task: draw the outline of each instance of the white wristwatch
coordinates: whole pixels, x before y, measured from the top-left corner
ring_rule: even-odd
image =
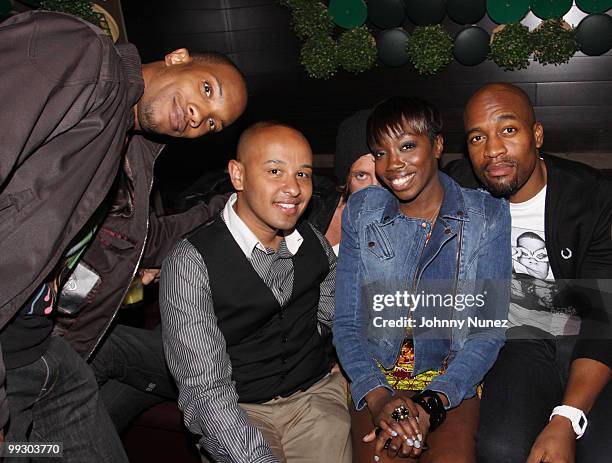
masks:
[[[571,421],[573,430],[577,436],[576,439],[580,439],[584,433],[587,427],[588,421],[583,411],[577,408],[570,406],[566,405],[562,405],[554,408],[551,415],[549,420],[551,420],[555,415],[559,415],[567,418]]]

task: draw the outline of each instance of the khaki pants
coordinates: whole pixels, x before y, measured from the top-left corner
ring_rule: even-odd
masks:
[[[351,463],[350,418],[347,403],[346,383],[340,373],[332,373],[313,385],[306,391],[299,391],[288,397],[274,399],[262,404],[239,404],[247,413],[252,424],[259,428],[274,454],[282,463]]]

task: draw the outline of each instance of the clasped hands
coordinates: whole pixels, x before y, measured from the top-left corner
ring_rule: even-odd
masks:
[[[418,405],[408,398],[394,396],[377,408],[369,406],[376,428],[362,438],[364,442],[371,442],[375,441],[374,460],[379,462],[384,450],[392,458],[396,456],[416,458],[422,453],[429,427],[429,415]]]

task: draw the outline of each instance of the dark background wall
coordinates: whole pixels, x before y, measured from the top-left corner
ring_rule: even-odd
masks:
[[[122,0],[128,39],[137,45],[145,61],[157,60],[165,53],[182,46],[194,49],[209,49],[227,53],[247,75],[251,96],[248,110],[236,126],[207,140],[174,143],[159,161],[159,181],[188,182],[212,166],[223,166],[233,150],[236,136],[248,123],[265,118],[282,119],[301,129],[311,141],[319,166],[329,167],[334,149],[335,131],[340,121],[354,110],[373,105],[386,97],[398,94],[421,96],[438,105],[445,119],[446,153],[461,153],[464,149],[461,115],[463,106],[471,94],[483,83],[497,81],[515,82],[528,93],[545,128],[545,149],[550,152],[568,155],[603,168],[612,169],[612,51],[598,57],[588,57],[579,52],[565,66],[542,66],[533,61],[527,70],[505,72],[489,60],[472,68],[454,62],[435,77],[420,77],[409,64],[399,69],[382,66],[357,77],[341,71],[332,79],[320,81],[307,77],[298,61],[300,44],[290,27],[290,12],[273,0],[177,0],[170,2],[135,0]],[[443,23],[452,36],[464,28],[446,18]],[[486,17],[478,24],[490,32],[495,25]],[[574,7],[571,14],[577,24],[580,14]],[[409,31],[414,27],[407,21],[404,27]]]

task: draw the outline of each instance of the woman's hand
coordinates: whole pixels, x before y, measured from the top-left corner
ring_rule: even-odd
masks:
[[[418,411],[418,421],[421,433],[421,445],[419,449],[413,448],[413,452],[409,456],[413,457],[417,457],[423,452],[424,448],[430,428],[430,416],[420,405],[416,404],[415,405]]]
[[[424,431],[429,430],[429,421],[427,413],[407,398],[392,396],[384,388],[377,388],[366,396],[367,403],[377,428],[373,430],[363,438],[363,442],[375,442],[374,459],[378,461],[386,448],[387,454],[392,458],[398,455],[404,457],[420,455],[424,442]],[[409,416],[397,422],[398,411],[408,412]],[[423,418],[419,418],[419,411],[423,414]]]

